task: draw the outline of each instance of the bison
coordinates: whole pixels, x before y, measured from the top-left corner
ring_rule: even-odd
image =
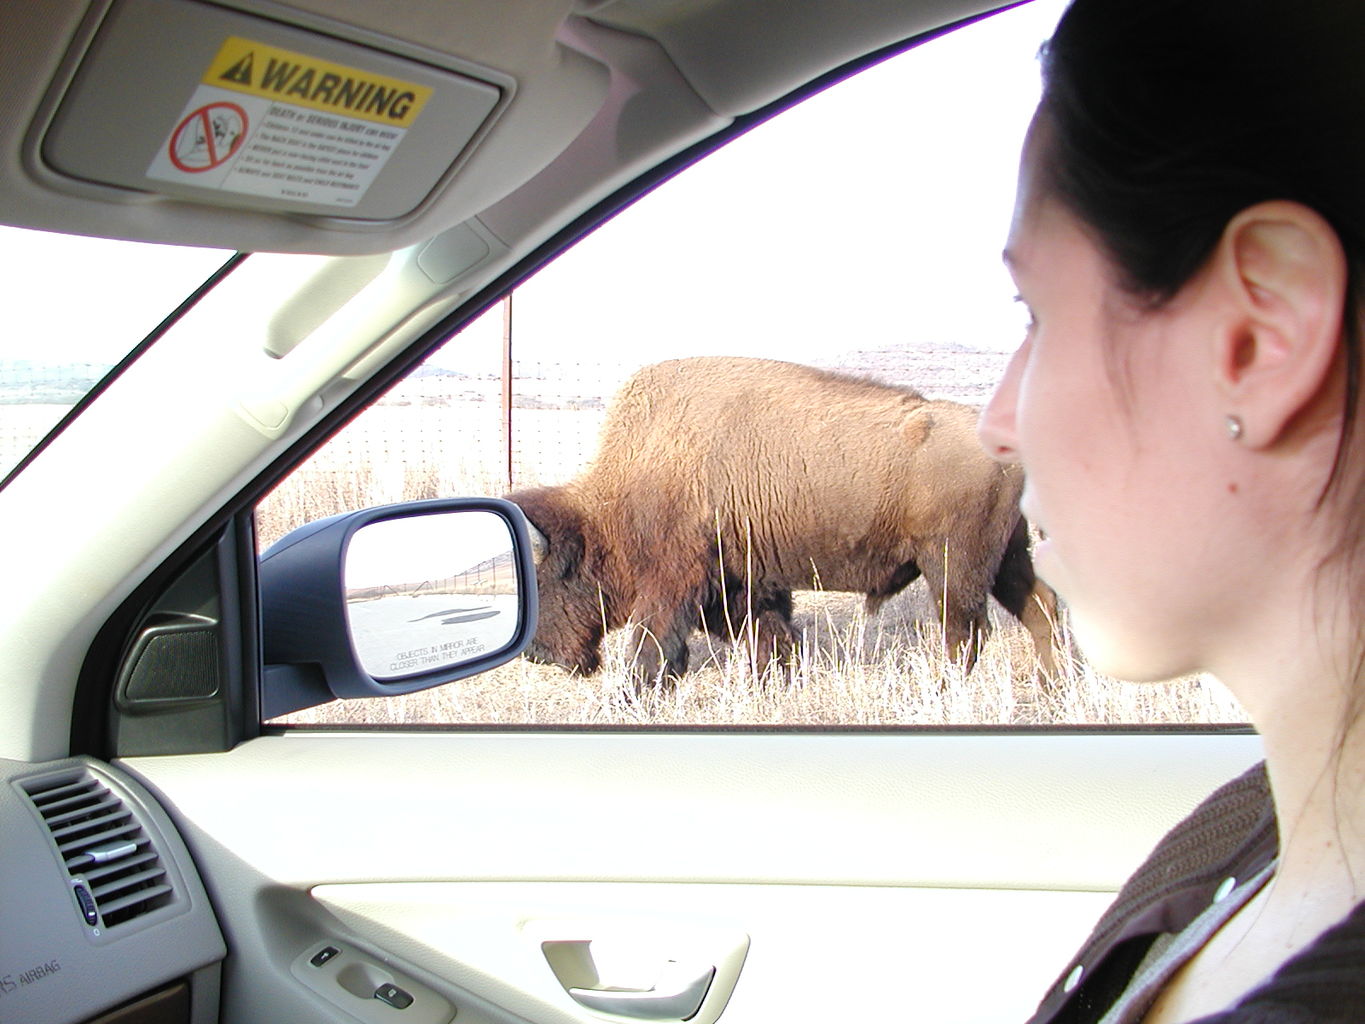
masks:
[[[923,574],[936,602],[950,650],[963,650],[970,668],[987,627],[987,594],[992,594],[1029,629],[1045,671],[1051,671],[1055,596],[1033,573],[1026,522],[1020,513],[1021,469],[988,458],[976,439],[976,410],[963,404],[927,399],[915,390],[787,362],[742,357],[699,357],[661,362],[638,371],[615,397],[604,422],[597,458],[583,474],[567,484],[521,490],[508,496],[522,508],[537,534],[540,622],[527,656],[585,674],[597,670],[604,631],[633,623],[637,678],[679,677],[687,668],[689,634],[698,626],[723,637],[751,635],[774,657],[790,651],[793,589],[864,592],[869,613]]]

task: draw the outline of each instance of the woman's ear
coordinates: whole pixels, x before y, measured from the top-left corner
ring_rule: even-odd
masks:
[[[1290,201],[1270,201],[1246,208],[1227,224],[1216,254],[1220,283],[1229,290],[1230,306],[1215,339],[1216,376],[1228,413],[1242,423],[1240,442],[1252,448],[1264,448],[1280,440],[1293,422],[1333,396],[1329,385],[1341,342],[1347,279],[1346,257],[1332,225],[1310,208]]]

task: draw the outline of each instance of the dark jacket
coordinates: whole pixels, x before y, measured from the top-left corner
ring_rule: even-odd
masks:
[[[1048,992],[1028,1024],[1080,1024],[1099,1020],[1124,990],[1154,940],[1162,933],[1178,933],[1206,908],[1227,878],[1246,880],[1267,866],[1278,852],[1278,831],[1263,763],[1217,790],[1161,840],[1150,856],[1123,887],[1080,950]],[[1358,1024],[1365,1021],[1365,902],[1286,964],[1264,985],[1248,994],[1233,1008],[1198,1020],[1197,1024]]]

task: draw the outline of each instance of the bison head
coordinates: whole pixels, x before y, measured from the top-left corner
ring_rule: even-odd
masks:
[[[531,526],[536,559],[539,618],[536,634],[524,653],[531,661],[556,664],[565,669],[584,674],[594,673],[600,665],[600,642],[607,626],[607,596],[588,568],[589,558],[587,533],[584,518],[563,487],[547,487],[518,492],[507,497],[522,508]]]

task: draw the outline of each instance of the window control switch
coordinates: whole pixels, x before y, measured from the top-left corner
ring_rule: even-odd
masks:
[[[334,946],[327,946],[319,951],[310,958],[309,963],[314,967],[321,967],[339,954],[340,950]]]
[[[414,1000],[413,996],[395,984],[390,983],[378,986],[373,997],[396,1009],[402,1010],[410,1006]]]
[[[346,1012],[336,1019],[354,1020],[357,1024],[452,1024],[457,1014],[456,1008],[447,997],[405,973],[385,955],[361,950],[331,936],[319,936],[314,942],[300,951],[290,965],[290,974],[306,988]]]

